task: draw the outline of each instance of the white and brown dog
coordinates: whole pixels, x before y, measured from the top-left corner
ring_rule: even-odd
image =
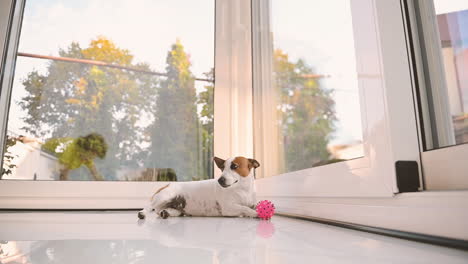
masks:
[[[222,170],[222,174],[220,178],[201,181],[175,183],[166,185],[155,192],[151,198],[150,204],[138,213],[138,218],[143,219],[150,212],[155,211],[162,218],[181,216],[239,216],[256,217],[258,213],[254,210],[256,199],[254,185],[254,169],[261,165],[255,160],[242,157],[237,157],[224,160],[215,156],[214,160],[218,168]]]

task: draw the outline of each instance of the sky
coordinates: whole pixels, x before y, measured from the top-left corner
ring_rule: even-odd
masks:
[[[80,43],[81,47],[86,47],[90,41],[98,36],[103,35],[112,40],[121,48],[129,49],[135,57],[135,62],[148,62],[154,71],[164,72],[167,50],[179,38],[191,57],[192,71],[197,77],[201,77],[214,66],[214,0],[173,0],[169,1],[141,0],[27,0],[20,42],[19,51],[47,55],[58,55],[59,48],[65,48],[73,41]],[[294,60],[302,58],[319,73],[332,76],[322,81],[323,87],[334,90],[335,109],[338,120],[336,124],[337,129],[331,144],[346,143],[362,140],[361,117],[356,73],[352,18],[348,0],[313,1],[309,0],[272,0],[272,15],[274,47],[283,49]],[[19,101],[23,94],[20,82],[33,68],[45,72],[47,61],[19,57],[16,69],[13,100]],[[468,8],[468,0],[435,0],[437,14]],[[13,102],[10,114],[16,122],[10,122],[10,129],[18,131],[22,123],[17,121],[22,115],[17,105]]]
[[[362,140],[362,131],[356,65],[351,9],[349,1],[339,0],[316,1],[304,0],[272,0],[272,8],[271,17],[273,28],[274,47],[279,48],[286,52],[291,60],[295,61],[300,58],[305,60],[308,65],[315,69],[316,74],[330,75],[321,80],[321,87],[334,90],[333,97],[335,104],[336,116],[338,120],[335,124],[336,130],[329,144],[347,144]]]
[[[73,41],[80,43],[81,47],[85,47],[89,44],[90,40],[102,35],[112,40],[117,46],[130,50],[137,62],[148,62],[155,71],[163,71],[168,50],[175,41],[179,38],[191,56],[192,70],[196,76],[200,76],[214,66],[214,0],[198,0],[194,1],[186,0],[157,1],[151,0],[79,0],[27,0],[20,42],[19,51],[49,55],[58,55],[59,48],[65,48]]]
[[[468,1],[466,0],[433,0],[436,14],[441,14],[453,12],[461,10],[465,10],[468,9]]]

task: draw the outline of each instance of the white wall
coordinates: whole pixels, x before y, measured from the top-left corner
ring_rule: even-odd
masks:
[[[58,179],[60,165],[59,164],[57,158],[42,151],[41,148],[41,144],[37,142],[27,143],[26,144],[18,141],[15,145],[9,148],[8,152],[17,157],[15,157],[12,163],[16,165],[16,168],[14,168],[12,174],[3,176],[2,179],[40,180],[53,180]]]

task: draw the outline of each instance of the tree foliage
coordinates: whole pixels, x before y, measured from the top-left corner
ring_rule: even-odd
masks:
[[[154,123],[150,126],[148,130],[151,137],[150,155],[147,161],[147,167],[168,167],[174,169],[177,175],[179,180],[190,180],[199,177],[198,172],[200,158],[198,149],[200,137],[199,132],[200,124],[197,113],[197,100],[195,86],[195,79],[190,70],[191,65],[188,54],[184,50],[183,46],[178,40],[168,53],[166,61],[167,63],[166,70],[167,78],[161,81],[153,112],[156,113]]]
[[[63,168],[60,173],[62,179],[68,179],[68,173],[75,179],[83,179],[81,166],[87,167],[91,173],[91,179],[101,179],[112,180],[119,169],[136,169],[142,167],[175,171],[178,180],[190,180],[205,179],[212,176],[211,160],[213,139],[213,86],[210,82],[197,98],[195,86],[195,78],[190,70],[191,64],[189,57],[180,41],[176,41],[168,52],[164,77],[129,70],[60,61],[50,61],[45,74],[35,70],[29,73],[22,82],[27,94],[19,104],[26,113],[24,130],[46,141],[43,149],[55,155]],[[130,67],[151,72],[149,65],[133,63],[134,59],[129,50],[119,48],[111,41],[103,37],[98,37],[90,42],[88,47],[83,48],[77,43],[71,43],[67,49],[58,51],[60,56],[106,62],[115,65]],[[100,155],[79,149],[78,141],[88,134],[102,137],[106,144],[106,154],[103,160],[95,159]],[[201,109],[199,117],[196,107]],[[212,78],[212,72],[206,76]]]
[[[17,137],[13,137],[8,135],[6,137],[5,147],[5,151],[3,159],[3,166],[1,170],[0,179],[5,175],[10,175],[13,173],[13,169],[16,168],[16,164],[14,164],[14,159],[18,156],[11,152],[11,148],[15,145],[19,139]]]
[[[113,178],[116,170],[122,165],[137,167],[138,161],[144,157],[136,157],[135,153],[142,153],[141,145],[134,142],[143,142],[143,130],[138,124],[141,115],[149,111],[148,95],[156,90],[157,80],[152,76],[113,68],[58,61],[51,61],[48,66],[46,75],[34,70],[22,81],[27,94],[19,104],[27,114],[24,120],[27,125],[22,129],[38,137],[45,138],[75,138],[92,133],[101,134],[109,145],[109,150],[105,159],[96,163],[98,170],[109,179]],[[103,37],[98,37],[85,49],[81,48],[78,43],[73,43],[65,50],[59,50],[59,56],[66,57],[103,61],[117,65],[130,66],[145,70],[150,70],[148,65],[132,63],[133,57],[128,50],[118,48],[109,40]]]
[[[201,129],[201,154],[199,175],[201,176],[201,179],[206,178],[213,178],[213,163],[212,159],[214,156],[213,150],[214,140],[214,83],[208,83],[204,86],[204,90],[199,94],[198,103],[201,107],[200,117]],[[210,80],[214,80],[214,69],[210,70],[212,71],[205,73],[206,78]]]
[[[166,59],[165,77],[146,74],[114,68],[58,61],[50,61],[45,74],[33,69],[22,82],[27,94],[19,104],[26,113],[24,130],[42,139],[59,141],[65,139],[73,140],[92,133],[103,136],[108,146],[104,160],[94,160],[95,169],[107,180],[113,180],[118,169],[125,168],[171,168],[176,172],[178,180],[194,180],[212,177],[213,115],[214,84],[208,82],[198,96],[195,87],[195,78],[191,70],[190,58],[180,41],[176,41],[169,50]],[[315,71],[302,60],[291,61],[283,51],[277,49],[274,54],[274,72],[282,103],[278,107],[281,117],[280,122],[285,148],[286,167],[288,171],[303,169],[328,158],[327,144],[334,129],[333,124],[335,119],[334,104],[330,90],[323,89],[317,79],[306,77]],[[148,64],[134,62],[134,58],[130,51],[119,47],[105,37],[97,37],[84,49],[77,43],[72,43],[66,48],[59,51],[59,56],[99,61],[151,71]],[[209,79],[213,79],[213,70],[205,75]],[[59,160],[64,158],[55,152]]]
[[[104,159],[107,152],[108,146],[104,139],[100,134],[92,133],[86,136],[75,138],[53,138],[47,141],[42,147],[43,150],[57,156],[59,163],[63,166],[60,170],[60,180],[69,180],[68,175],[71,170],[77,169],[82,166],[86,166],[93,177],[94,180],[105,180],[97,170],[95,164],[95,159],[97,158]]]
[[[289,59],[288,55],[281,50],[277,49],[274,53],[274,69],[276,85],[280,91],[281,101],[279,108],[281,119],[281,127],[285,149],[285,163],[287,171],[293,171],[308,168],[321,161],[328,159],[330,154],[326,148],[334,128],[333,124],[336,119],[334,108],[334,101],[331,95],[331,90],[327,90],[320,86],[318,80],[314,78],[310,78],[314,73],[313,69],[309,66],[301,59],[293,62]]]

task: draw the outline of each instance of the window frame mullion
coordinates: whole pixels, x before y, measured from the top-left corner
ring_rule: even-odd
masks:
[[[253,157],[252,98],[252,70],[251,19],[251,0],[245,0],[233,1],[229,0],[216,0],[216,11],[215,78],[214,119],[214,155],[225,158],[241,155],[248,157]],[[219,177],[220,171],[215,168],[215,177]]]

